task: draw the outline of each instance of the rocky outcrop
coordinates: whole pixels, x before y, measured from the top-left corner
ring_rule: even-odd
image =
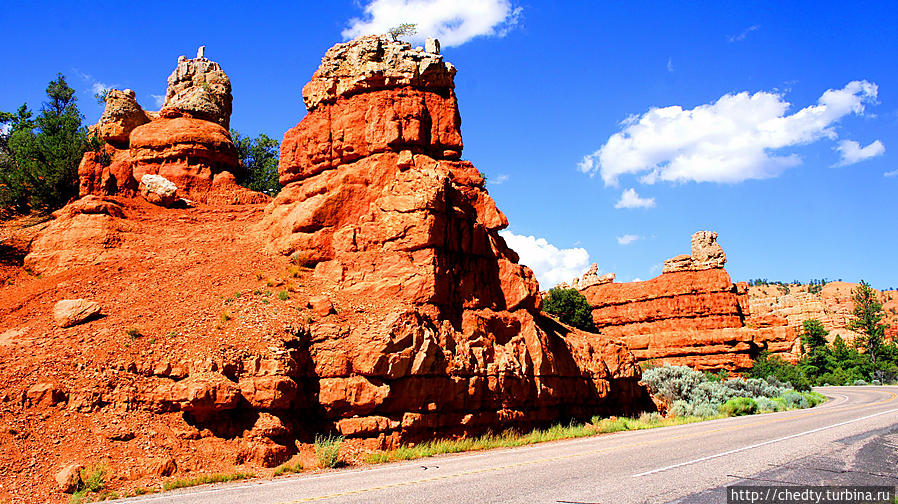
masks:
[[[368,322],[350,326],[312,325],[310,353],[319,382],[318,401],[326,417],[344,436],[376,438],[387,444],[441,432],[474,432],[503,425],[543,423],[566,415],[579,416],[606,409],[632,409],[637,394],[638,367],[624,345],[606,338],[569,329],[539,315],[538,285],[531,271],[517,263],[518,257],[497,233],[508,223],[484,189],[484,178],[470,162],[460,160],[462,145],[453,80],[455,69],[438,55],[413,49],[407,44],[369,36],[330,48],[302,95],[310,112],[298,125],[285,134],[279,170],[284,189],[269,207],[263,226],[273,250],[314,266],[314,275],[333,289],[372,302],[358,313]]]
[[[229,123],[232,107],[231,83],[228,77],[217,62],[212,61],[199,54],[192,60],[183,56],[179,57],[177,67],[168,78],[168,86],[162,112],[175,111],[188,114],[193,117],[217,123],[225,129],[229,128]]]
[[[556,287],[565,289],[569,288],[573,288],[578,290],[582,290],[594,285],[598,285],[613,282],[617,276],[613,273],[609,273],[599,276],[598,273],[598,264],[594,262],[582,277],[576,277],[573,279],[571,285],[563,282]]]
[[[131,231],[134,226],[126,220],[122,205],[111,198],[89,195],[72,203],[53,213],[54,218],[32,241],[29,253],[24,257],[24,265],[28,270],[42,274],[51,274],[60,272],[72,267],[115,258],[118,254],[118,247],[122,239],[122,234]]]
[[[663,274],[648,281],[594,285],[581,291],[593,307],[593,321],[603,334],[624,340],[639,360],[678,365],[687,365],[696,369],[741,371],[751,367],[753,359],[764,349],[793,361],[798,355],[797,333],[780,318],[758,319],[749,324],[750,307],[746,284],[742,282],[734,284],[722,266],[725,261],[723,250],[716,242],[717,233],[700,231],[693,236],[693,255],[678,256],[675,262],[667,261]],[[677,264],[677,269],[669,270],[667,264]]]
[[[665,261],[662,272],[667,273],[681,271],[698,271],[719,268],[723,268],[726,262],[726,256],[721,247],[717,242],[717,233],[712,231],[700,231],[693,234],[691,243],[692,249],[691,255],[679,255]]]
[[[266,195],[245,189],[236,184],[234,174],[241,170],[236,151],[228,130],[232,99],[230,81],[219,64],[202,57],[190,59],[181,56],[176,69],[169,78],[165,104],[159,113],[145,113],[137,102],[133,91],[110,90],[106,98],[106,107],[99,123],[92,128],[106,144],[98,151],[85,153],[79,168],[80,194],[135,196],[139,193],[139,181],[147,174],[163,176],[177,186],[178,197],[213,204],[261,203],[270,200]]]
[[[107,92],[105,99],[106,104],[103,115],[94,129],[99,138],[120,148],[127,148],[130,134],[135,128],[149,122],[150,118],[137,102],[135,92],[129,89],[121,90],[112,89]]]

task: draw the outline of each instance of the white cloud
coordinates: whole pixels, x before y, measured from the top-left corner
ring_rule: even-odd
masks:
[[[101,93],[116,86],[116,84],[107,84],[104,82],[98,80],[91,75],[83,72],[77,69],[74,69],[75,73],[89,86],[89,92],[94,95]]]
[[[639,116],[632,116],[622,122],[622,131],[612,135],[602,147],[578,163],[580,171],[592,175],[600,173],[606,185],[617,186],[619,176],[629,174],[642,174],[640,182],[650,184],[660,181],[737,183],[749,179],[763,179],[778,176],[783,170],[801,163],[801,158],[795,153],[775,154],[776,150],[817,141],[823,138],[836,139],[835,125],[843,117],[850,114],[863,114],[865,104],[875,102],[878,90],[877,85],[866,81],[852,81],[842,89],[825,91],[816,104],[786,115],[790,105],[778,92],[766,92],[727,94],[713,103],[687,109],[677,106],[654,108]]]
[[[634,282],[639,282],[644,281],[641,278],[637,277],[636,277],[631,281]]]
[[[550,288],[562,282],[570,282],[573,278],[582,274],[590,265],[589,254],[584,248],[577,248],[559,249],[542,238],[531,236],[517,235],[508,230],[504,230],[499,233],[506,241],[510,248],[516,251],[520,257],[520,263],[530,267],[534,272],[537,279],[543,288]]]
[[[895,171],[885,172],[884,175],[886,177],[893,177],[898,176],[898,170],[893,170]]]
[[[615,204],[615,208],[652,208],[656,206],[654,198],[641,198],[634,189],[631,188],[624,190],[619,201]]]
[[[9,132],[11,128],[10,124],[3,123],[5,124],[0,124],[0,135],[4,135],[8,133]]]
[[[99,94],[106,91],[110,89],[110,86],[102,82],[96,81],[91,84],[91,89],[94,94]]]
[[[675,72],[674,71],[674,67],[672,62],[672,58],[669,57],[667,63],[667,71],[671,73]]]
[[[165,95],[158,95],[153,94],[149,95],[154,99],[156,106],[161,108],[164,105],[165,101]]]
[[[638,235],[632,234],[626,234],[616,238],[618,243],[621,245],[628,245],[642,238]]]
[[[738,41],[744,40],[750,33],[759,29],[761,27],[758,25],[752,25],[741,32],[740,34],[731,36],[728,37],[728,42],[732,43]]]
[[[881,141],[877,140],[865,147],[861,148],[858,142],[850,140],[842,140],[835,149],[840,152],[841,158],[834,166],[847,166],[881,155],[885,152],[885,148]]]
[[[494,178],[495,179],[490,179],[489,182],[490,183],[494,185],[500,185],[506,182],[510,179],[510,176],[506,174],[499,174],[499,175]]]
[[[426,37],[437,37],[444,47],[458,46],[478,36],[505,36],[519,21],[522,11],[522,7],[513,7],[509,0],[371,0],[364,6],[364,17],[350,19],[348,27],[342,31],[342,36],[347,39],[370,34],[386,34],[390,28],[406,23],[417,23],[417,33],[407,39],[415,43],[422,43]]]

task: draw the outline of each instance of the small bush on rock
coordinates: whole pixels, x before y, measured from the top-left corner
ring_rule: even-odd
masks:
[[[558,317],[561,322],[585,331],[595,332],[596,330],[592,317],[592,308],[588,301],[580,292],[575,289],[564,289],[555,287],[551,289],[543,300],[543,311]]]
[[[314,446],[318,467],[323,468],[335,468],[341,466],[341,461],[339,457],[339,451],[343,440],[343,436],[326,436],[316,435]]]

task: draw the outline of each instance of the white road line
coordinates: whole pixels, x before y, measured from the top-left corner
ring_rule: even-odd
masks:
[[[863,417],[831,425],[818,428],[763,442],[727,451],[664,467],[632,475],[633,478],[649,475],[684,466],[740,452],[794,438],[853,423],[889,413],[898,412],[898,409],[892,409]]]

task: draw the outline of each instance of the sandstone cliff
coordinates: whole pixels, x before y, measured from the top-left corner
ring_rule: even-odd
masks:
[[[692,255],[678,256],[667,261],[662,275],[647,281],[624,283],[607,283],[589,286],[581,291],[593,307],[593,319],[602,334],[624,340],[639,360],[676,365],[687,365],[696,369],[741,371],[752,367],[752,359],[765,349],[792,361],[798,357],[797,332],[780,317],[760,317],[751,319],[747,284],[741,282],[734,284],[723,267],[726,260],[723,250],[716,241],[717,233],[701,231],[692,236]]]

